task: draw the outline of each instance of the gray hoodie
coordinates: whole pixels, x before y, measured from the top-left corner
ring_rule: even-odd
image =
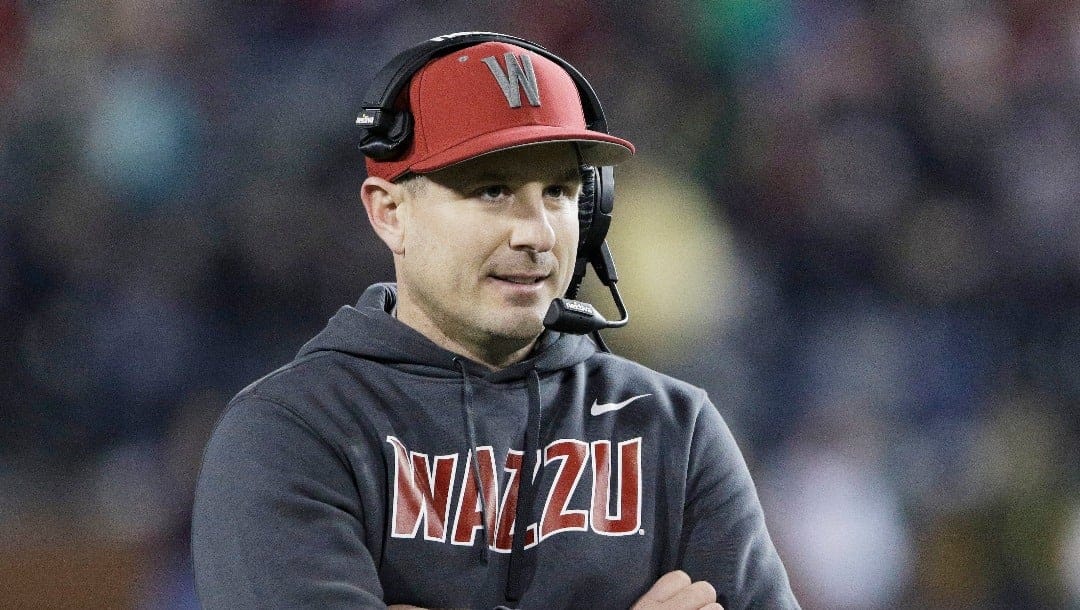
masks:
[[[628,608],[664,573],[678,568],[712,583],[724,608],[797,608],[786,573],[770,539],[750,475],[729,430],[702,390],[611,354],[599,352],[587,337],[545,332],[529,359],[495,372],[437,346],[390,315],[395,299],[393,284],[369,287],[355,307],[341,307],[322,332],[303,346],[295,360],[244,389],[228,405],[206,449],[194,507],[192,542],[197,588],[205,608],[383,608],[385,604],[406,603],[429,608]]]

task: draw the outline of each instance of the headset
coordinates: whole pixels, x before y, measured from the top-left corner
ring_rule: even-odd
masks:
[[[415,73],[432,60],[462,48],[485,42],[501,42],[517,46],[547,58],[563,68],[576,84],[582,104],[587,129],[608,134],[603,108],[592,87],[581,73],[565,60],[540,45],[518,37],[490,32],[462,32],[435,37],[398,54],[377,74],[363,98],[363,108],[356,121],[363,132],[358,147],[363,154],[375,160],[389,160],[404,154],[412,137],[413,118],[408,108],[399,108],[397,101]],[[573,334],[592,334],[602,350],[609,351],[599,334],[600,330],[625,326],[630,318],[616,286],[618,279],[615,265],[605,239],[610,225],[614,199],[614,168],[610,166],[597,167],[581,164],[582,189],[578,200],[580,237],[573,275],[565,296],[554,300],[544,318],[545,328]],[[600,281],[608,287],[622,319],[609,322],[590,304],[574,300],[589,266],[593,267]]]

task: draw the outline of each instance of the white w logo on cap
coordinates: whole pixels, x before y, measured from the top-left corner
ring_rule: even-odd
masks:
[[[530,104],[535,107],[541,106],[536,77],[531,59],[528,55],[515,56],[512,52],[506,52],[503,57],[507,67],[505,74],[494,55],[481,59],[486,64],[497,81],[511,108],[517,108],[521,106],[520,92],[523,89]]]

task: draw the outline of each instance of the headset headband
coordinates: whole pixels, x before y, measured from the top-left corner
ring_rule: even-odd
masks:
[[[565,60],[540,45],[518,37],[491,32],[461,32],[436,37],[400,53],[391,60],[375,77],[364,96],[363,110],[356,122],[360,127],[379,132],[389,128],[397,111],[394,107],[396,100],[416,72],[433,59],[459,49],[485,42],[503,42],[531,51],[549,59],[559,65],[575,82],[581,99],[586,125],[589,130],[608,133],[606,121],[601,104],[594,90],[582,74]]]

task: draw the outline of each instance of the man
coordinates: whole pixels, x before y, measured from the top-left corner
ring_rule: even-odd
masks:
[[[597,349],[590,337],[544,330],[545,313],[572,281],[579,242],[579,199],[590,165],[612,165],[632,155],[632,144],[585,124],[598,111],[562,60],[522,41],[491,34],[474,44],[438,42],[433,57],[421,56],[418,70],[399,64],[401,95],[391,83],[383,95],[413,120],[375,134],[396,133],[396,141],[366,145],[368,175],[360,192],[370,223],[393,255],[397,283],[370,286],[355,307],[343,307],[291,363],[244,389],[231,401],[206,449],[193,518],[193,550],[199,595],[206,608],[355,608],[402,604],[421,607],[622,608],[691,608],[798,607],[769,536],[752,481],[729,430],[702,390]],[[360,116],[370,124],[386,120],[384,107]]]

